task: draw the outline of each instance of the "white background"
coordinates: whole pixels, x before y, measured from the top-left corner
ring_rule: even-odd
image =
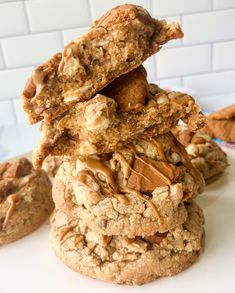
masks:
[[[26,123],[26,118],[21,108],[19,94],[23,89],[26,79],[30,74],[35,65],[45,61],[54,53],[61,50],[66,43],[84,33],[94,20],[101,16],[106,10],[116,5],[128,2],[134,2],[147,8],[154,17],[167,18],[169,22],[176,20],[181,23],[185,36],[183,40],[173,41],[158,54],[146,62],[149,80],[157,80],[160,86],[193,88],[197,96],[203,99],[213,95],[220,95],[222,99],[224,94],[235,92],[234,88],[235,72],[235,0],[130,0],[32,0],[22,1],[0,0],[0,125],[15,125],[21,123]]]

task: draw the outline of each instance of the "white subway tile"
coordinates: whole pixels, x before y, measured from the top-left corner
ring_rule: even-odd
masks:
[[[14,124],[16,122],[15,119],[14,110],[11,101],[0,101],[0,125],[7,125]]]
[[[27,68],[23,68],[7,70],[1,70],[0,73],[0,101],[2,97],[2,99],[18,97],[23,90],[26,82],[28,78],[31,75],[34,68],[33,67],[29,67]]]
[[[26,18],[23,6],[23,3],[19,2],[14,2],[12,3],[5,3],[1,4],[0,9],[0,37],[22,34],[27,33],[28,29],[27,27]]]
[[[171,78],[169,79],[160,79],[155,82],[153,83],[155,83],[159,86],[164,89],[168,89],[172,90],[172,89],[181,87],[181,79],[179,78]]]
[[[227,69],[231,69],[235,68],[235,41],[231,41],[233,42],[227,42],[214,44],[213,47],[213,69],[216,70]]]
[[[176,76],[180,76],[189,74],[198,73],[209,71],[211,66],[210,63],[210,45],[200,45],[202,46],[197,46],[177,48],[166,49],[161,51],[157,54],[157,74],[158,78],[163,78]]]
[[[221,40],[227,40],[235,37],[235,9],[232,9],[224,11],[216,11],[208,13],[189,15],[183,16],[183,22],[184,34],[185,34],[183,42],[186,44],[206,42],[211,42]]]
[[[181,14],[192,13],[206,11],[210,10],[211,5],[211,1],[209,0],[196,0],[198,1],[192,0],[179,0],[175,1],[169,0],[153,0],[153,8],[154,16],[158,17],[161,16],[165,16]]]
[[[143,64],[147,72],[147,79],[150,80],[155,80],[156,78],[155,65],[156,63],[155,56],[152,56],[146,60]]]
[[[47,33],[31,35],[23,36],[12,38],[2,39],[2,46],[4,54],[7,67],[17,67],[21,66],[22,67],[32,65],[39,64],[47,60],[58,51],[62,50],[63,46],[61,36],[59,32],[54,32],[50,33]]]
[[[183,78],[183,82],[184,86],[194,89],[195,89],[199,97],[202,97],[208,95],[215,95],[223,93],[235,92],[234,91],[235,70],[233,71],[221,72],[198,75],[186,77]]]
[[[89,14],[88,9],[88,1],[84,0],[59,0],[61,1],[53,0],[48,1],[40,0],[33,1],[29,1],[25,2],[29,19],[30,28],[34,32],[62,29],[70,28],[80,26],[86,26],[90,24]]]
[[[235,6],[235,1],[233,0],[213,0],[213,8],[216,9],[221,9],[234,8]]]
[[[81,27],[83,28],[78,28],[66,30],[62,31],[63,36],[64,44],[65,45],[71,41],[79,37],[87,32],[89,28],[87,27]]]
[[[100,17],[107,11],[119,5],[133,3],[137,5],[139,5],[145,8],[149,11],[150,11],[150,0],[134,0],[136,1],[130,0],[118,0],[120,1],[114,0],[90,0],[91,6],[92,17],[93,21],[98,19]]]
[[[17,122],[20,123],[25,123],[29,122],[27,120],[27,116],[25,112],[23,111],[22,107],[22,103],[21,99],[16,99],[14,100],[13,101],[14,109],[16,114]]]

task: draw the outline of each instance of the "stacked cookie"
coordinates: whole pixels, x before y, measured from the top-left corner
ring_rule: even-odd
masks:
[[[24,107],[32,123],[44,119],[41,129],[41,137],[39,145],[34,155],[34,166],[40,168],[47,155],[64,156],[63,163],[56,174],[53,189],[53,197],[56,208],[52,217],[52,246],[58,257],[68,266],[74,270],[91,277],[116,283],[143,284],[159,277],[173,275],[183,270],[195,262],[201,250],[203,241],[203,215],[201,210],[193,200],[204,189],[204,181],[201,175],[193,166],[184,148],[171,133],[171,129],[182,119],[192,131],[204,126],[205,120],[193,98],[183,93],[164,91],[156,85],[147,83],[147,74],[141,63],[147,58],[158,51],[162,45],[171,39],[182,37],[182,33],[178,24],[169,25],[164,21],[154,20],[142,7],[131,5],[124,5],[115,8],[96,21],[87,34],[66,46],[62,54],[57,54],[48,62],[38,67],[28,82],[23,93]]]

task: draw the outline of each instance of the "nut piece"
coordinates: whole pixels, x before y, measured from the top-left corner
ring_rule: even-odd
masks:
[[[82,141],[80,144],[79,150],[79,154],[81,154],[83,156],[91,155],[96,153],[97,151],[96,147],[94,146],[96,145],[94,145],[88,141]]]
[[[107,129],[109,125],[109,110],[107,106],[107,103],[103,102],[100,102],[96,103],[91,103],[86,107],[84,115],[86,123],[86,128],[89,130],[94,130]]]

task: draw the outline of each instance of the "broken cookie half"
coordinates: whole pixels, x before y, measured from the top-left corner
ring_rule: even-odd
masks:
[[[48,155],[70,156],[75,157],[79,155],[85,156],[112,152],[126,144],[137,138],[143,137],[147,138],[170,131],[173,126],[177,125],[179,120],[181,119],[188,124],[191,130],[195,130],[202,127],[205,123],[205,119],[199,107],[189,95],[178,92],[167,92],[154,85],[147,82],[145,69],[141,66],[116,80],[90,100],[82,103],[78,103],[72,108],[52,121],[47,123],[43,123],[41,129],[41,137],[38,148],[34,153],[34,164],[35,168],[40,168],[43,161]]]
[[[23,103],[23,108],[27,112],[30,123],[35,123],[43,119],[48,122],[54,119],[59,115],[69,109],[78,102],[91,99],[95,94],[101,90],[115,79],[139,66],[149,57],[160,50],[162,45],[173,39],[182,38],[183,34],[180,27],[177,23],[167,24],[165,20],[157,20],[152,18],[146,10],[139,6],[127,4],[126,5],[118,6],[107,13],[97,21],[95,21],[93,25],[85,35],[73,41],[66,46],[62,52],[55,55],[47,62],[41,65],[34,70],[32,77],[30,77],[22,93]]]

